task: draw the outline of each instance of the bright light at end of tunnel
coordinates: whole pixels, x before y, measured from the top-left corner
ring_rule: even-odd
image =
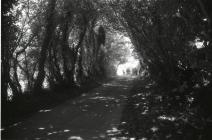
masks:
[[[118,67],[117,70],[117,75],[119,76],[123,76],[123,69],[122,69]]]
[[[136,70],[136,74],[137,76],[140,68],[140,64],[138,59],[136,59],[132,56],[128,58],[127,57],[127,62],[122,64],[119,64],[117,68],[117,72],[116,72],[118,76],[133,75],[133,70]]]

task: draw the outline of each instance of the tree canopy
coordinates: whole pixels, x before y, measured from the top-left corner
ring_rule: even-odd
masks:
[[[74,86],[79,85],[89,79],[108,74],[108,67],[113,66],[114,72],[118,63],[124,63],[127,55],[126,43],[116,36],[117,33],[129,38],[142,65],[154,79],[161,81],[169,81],[174,84],[180,84],[184,79],[182,77],[186,71],[195,71],[195,73],[200,73],[201,76],[192,77],[193,82],[204,86],[204,81],[211,81],[211,64],[212,59],[211,38],[211,12],[208,6],[210,0],[171,0],[101,0],[20,0],[16,1],[12,0],[8,1],[3,0],[3,14],[2,26],[4,27],[2,33],[2,72],[2,97],[4,101],[8,100],[8,90],[11,90],[13,97],[18,96],[27,91],[37,93],[45,86],[52,88],[63,85],[69,85]]]

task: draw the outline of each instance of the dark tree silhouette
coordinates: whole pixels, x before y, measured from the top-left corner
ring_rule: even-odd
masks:
[[[53,36],[55,27],[54,22],[54,14],[56,2],[56,0],[49,0],[48,3],[48,9],[46,15],[47,15],[46,20],[46,29],[43,42],[41,48],[39,62],[38,70],[38,74],[35,82],[34,89],[35,91],[39,91],[42,87],[43,82],[45,77],[45,72],[44,68],[47,54],[47,51],[51,41],[52,37]]]

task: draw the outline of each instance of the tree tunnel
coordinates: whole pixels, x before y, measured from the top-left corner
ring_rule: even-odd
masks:
[[[116,75],[120,75],[120,69],[122,69],[122,75],[138,75],[138,72],[132,72],[136,69],[132,61],[138,61],[140,54],[136,54],[135,50],[131,42],[126,28],[121,24],[112,6],[109,8],[111,2],[103,1],[90,1],[84,0],[80,1],[60,0],[46,1],[46,3],[38,1],[30,1],[20,0],[13,6],[11,2],[11,16],[19,18],[14,21],[14,27],[17,31],[18,35],[14,40],[13,52],[7,52],[12,55],[2,55],[11,62],[7,67],[11,70],[9,71],[3,69],[3,73],[9,72],[9,77],[9,81],[5,81],[3,88],[6,97],[8,91],[10,95],[19,96],[22,92],[31,91],[39,92],[40,89],[45,88],[53,88],[56,86],[73,85],[71,86],[79,85],[90,79],[94,79],[98,77],[102,77]],[[18,41],[15,40],[17,37]]]
[[[211,60],[211,32],[211,14],[207,7],[207,2],[189,0],[180,2],[177,0],[170,2],[167,0],[138,0],[134,1],[126,0],[104,0],[100,1],[96,0],[47,0],[43,1],[33,0],[31,1],[23,0],[11,1],[4,5],[3,17],[3,33],[10,37],[3,38],[2,59],[2,97],[6,102],[8,95],[8,89],[14,97],[22,95],[22,93],[27,91],[36,93],[43,88],[53,88],[61,86],[79,86],[89,80],[110,75],[140,75],[144,69],[154,80],[170,81],[174,84],[181,83],[183,73],[191,69],[207,74],[211,70],[207,66]],[[209,80],[209,77],[205,76],[199,80],[205,79]]]
[[[116,136],[124,136],[119,139],[140,139],[144,140],[155,139],[167,139],[206,140],[207,134],[211,136],[212,116],[212,25],[211,0],[2,0],[1,77],[1,97],[3,125],[8,125],[8,129],[3,127],[0,132],[4,132],[4,136],[9,138],[19,136],[23,139],[57,139],[54,135],[70,140],[82,138],[74,134],[76,129],[77,134],[89,135],[89,139],[112,139],[116,140]],[[31,114],[33,119],[25,122],[17,122]]]

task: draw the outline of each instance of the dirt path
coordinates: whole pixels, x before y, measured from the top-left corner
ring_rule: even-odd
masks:
[[[100,87],[86,93],[79,97],[74,100],[70,100],[54,108],[47,109],[41,110],[37,113],[27,120],[14,124],[8,128],[2,130],[2,139],[27,140],[45,140],[49,139],[62,140],[98,140],[105,139],[103,140],[111,139],[113,135],[119,133],[117,127],[120,122],[122,111],[131,88],[132,88],[134,79],[124,78],[120,78],[118,79],[104,84]]]

